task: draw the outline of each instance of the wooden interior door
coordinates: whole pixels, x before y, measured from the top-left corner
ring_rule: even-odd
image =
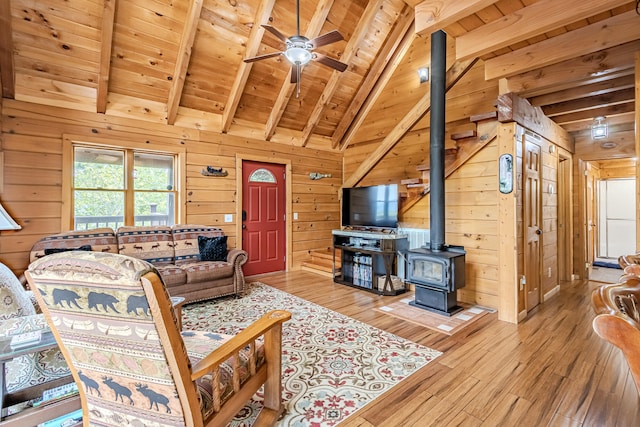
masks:
[[[248,254],[248,260],[243,267],[243,271],[246,276],[278,271],[284,271],[286,267],[286,204],[285,165],[250,161],[245,160],[242,164],[243,183],[242,210],[242,243],[243,248]]]
[[[532,138],[525,134],[525,143],[523,173],[524,185],[524,219],[525,247],[524,268],[526,280],[525,288],[526,294],[526,307],[528,312],[540,303],[542,261],[541,257],[542,251],[542,213],[541,204],[542,196],[541,192],[542,172],[541,147],[534,142]]]
[[[597,230],[596,225],[596,205],[597,201],[596,196],[596,174],[591,164],[587,163],[586,186],[586,193],[585,198],[586,204],[585,208],[586,212],[587,246],[586,250],[587,254],[587,277],[589,277],[595,259],[596,239],[596,234]]]
[[[571,213],[571,205],[572,201],[571,196],[570,180],[571,172],[571,159],[560,157],[558,167],[558,265],[559,279],[563,281],[570,281],[572,273],[572,248],[571,225],[572,218]]]

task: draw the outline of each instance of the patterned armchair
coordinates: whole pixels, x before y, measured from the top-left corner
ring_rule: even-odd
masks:
[[[271,311],[236,336],[200,331],[179,331],[171,302],[159,275],[152,265],[144,261],[119,254],[73,251],[43,257],[31,264],[26,274],[79,387],[85,425],[94,424],[104,426],[140,425],[149,426],[225,426],[264,383],[264,407],[256,424],[274,424],[281,411],[281,326],[292,315],[285,311]]]
[[[9,337],[26,332],[43,329],[47,327],[46,321],[43,315],[39,313],[39,309],[31,298],[32,294],[24,288],[18,279],[8,267],[0,262],[0,338]],[[22,356],[6,363],[5,372],[6,390],[9,394],[4,404],[10,406],[15,403],[11,398],[11,393],[17,393],[31,387],[44,385],[51,382],[52,387],[69,381],[70,372],[64,359],[58,349],[52,349],[41,352]],[[32,397],[24,395],[27,399]]]

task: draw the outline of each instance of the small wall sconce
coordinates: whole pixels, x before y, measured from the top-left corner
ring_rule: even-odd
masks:
[[[597,116],[599,117],[595,117],[591,127],[591,135],[593,140],[598,140],[607,138],[608,134],[608,126],[606,121],[606,117],[602,116]]]
[[[310,179],[313,180],[318,180],[324,178],[330,178],[333,176],[330,174],[324,174],[317,172],[311,172],[309,176]]]
[[[422,67],[418,69],[418,73],[420,80],[420,82],[421,84],[427,82],[429,79],[429,68],[427,67]]]

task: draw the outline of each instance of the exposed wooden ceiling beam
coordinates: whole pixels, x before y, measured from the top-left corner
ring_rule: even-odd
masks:
[[[474,57],[479,57],[526,40],[547,32],[598,14],[621,5],[627,4],[629,0],[584,0],[572,1],[543,0],[480,27],[456,38],[456,56],[458,60]]]
[[[544,107],[542,108],[546,116],[553,118],[554,116],[603,107],[609,105],[615,105],[634,101],[634,88],[627,88],[604,94],[568,101],[562,102]]]
[[[398,123],[387,135],[378,146],[374,152],[363,162],[360,165],[352,175],[343,182],[343,187],[353,187],[365,177],[369,172],[398,142],[419,121],[430,111],[430,89],[425,94],[417,103]],[[446,77],[446,91],[448,92],[474,65],[477,59],[472,59],[464,61],[457,61],[447,70]]]
[[[598,82],[626,75],[633,74],[633,68],[630,64],[629,58],[640,50],[640,40],[618,46],[568,60],[531,71],[505,79],[508,88],[507,92],[516,92],[522,97],[538,96],[544,94],[585,84]]]
[[[393,76],[397,68],[402,62],[406,54],[409,50],[413,42],[417,36],[410,29],[405,34],[397,49],[395,51],[391,59],[384,69],[383,73],[375,82],[375,84],[369,93],[362,107],[358,110],[354,120],[350,123],[346,133],[341,142],[340,149],[343,150],[352,142],[357,132],[365,121],[369,113]]]
[[[108,91],[113,35],[116,6],[116,0],[104,0],[103,14],[102,18],[101,29],[100,63],[98,79],[98,83],[96,99],[96,112],[105,114],[108,100]]]
[[[414,21],[414,10],[408,6],[405,6],[396,22],[394,27],[369,70],[365,78],[344,114],[332,136],[332,148],[337,147],[341,143],[342,139],[372,92],[376,84],[383,74],[388,64],[400,62],[393,59],[397,52],[407,51],[399,46],[403,46],[403,41],[409,32],[411,32],[407,46],[410,46],[410,42],[413,38],[414,29],[412,25]]]
[[[167,104],[167,124],[174,124],[175,122],[188,68],[200,16],[204,0],[192,0],[188,11],[177,54],[177,58]]]
[[[534,106],[539,106],[543,107],[549,105],[593,96],[602,95],[624,89],[633,88],[635,84],[635,79],[632,73],[624,76],[591,84],[585,84],[556,92],[535,97],[529,98],[529,102]]]
[[[290,75],[287,74],[282,84],[275,103],[265,126],[265,140],[269,141],[272,137],[288,103],[295,87],[290,81]],[[312,39],[318,36],[325,22],[329,12],[333,4],[334,0],[320,0],[317,5],[313,16],[304,35],[308,38]]]
[[[356,27],[345,48],[340,60],[346,64],[350,63],[360,44],[367,34],[371,26],[382,6],[384,0],[370,0],[367,4],[364,12],[360,18]],[[305,147],[313,131],[321,119],[321,115],[325,108],[332,98],[338,86],[340,79],[343,74],[338,71],[334,70],[331,75],[306,124],[303,130],[302,146]]]
[[[575,122],[586,120],[593,120],[594,117],[601,116],[607,117],[617,115],[633,112],[635,102],[630,102],[622,103],[610,106],[606,106],[562,115],[555,116],[553,120],[560,125],[564,127],[566,125]]]
[[[497,78],[506,77],[525,72],[573,58],[578,55],[586,55],[604,49],[625,43],[640,38],[640,25],[637,13],[632,10],[569,32],[485,61],[485,78],[489,80]]]
[[[251,70],[254,64],[242,61],[236,74],[236,76],[224,109],[222,117],[222,132],[227,133],[234,117]],[[275,4],[275,0],[262,0],[255,15],[254,23],[249,35],[245,53],[245,58],[252,57],[257,55],[265,29],[260,25],[267,22]]]
[[[11,18],[11,1],[4,0],[0,2],[0,78],[2,86],[2,97],[7,98],[15,98],[15,84],[13,50],[13,44]]]
[[[415,30],[417,34],[426,36],[436,31],[443,29],[447,26],[456,22],[461,19],[473,14],[497,2],[499,0],[468,0],[464,1],[456,0],[428,0],[420,3],[415,6]]]

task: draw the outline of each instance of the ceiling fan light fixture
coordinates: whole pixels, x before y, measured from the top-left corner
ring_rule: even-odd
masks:
[[[305,65],[311,61],[312,57],[312,53],[303,46],[295,44],[287,48],[284,54],[288,61],[295,65]]]

